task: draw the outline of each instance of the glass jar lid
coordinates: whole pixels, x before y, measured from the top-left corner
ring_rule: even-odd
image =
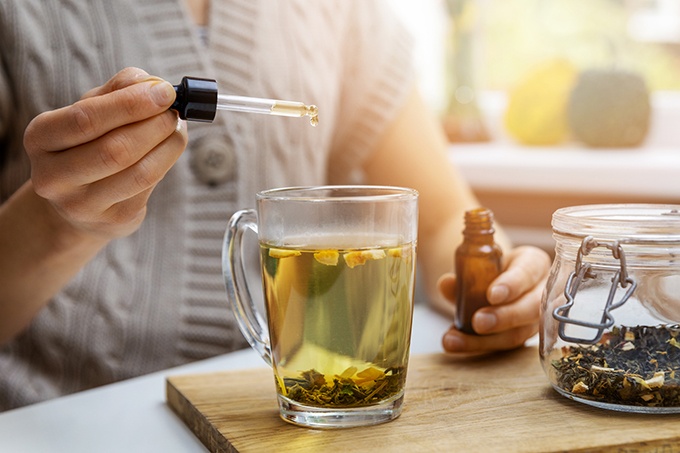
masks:
[[[590,236],[600,239],[607,239],[630,243],[680,243],[680,205],[652,204],[601,204],[566,207],[555,211],[552,218],[552,225],[554,233],[583,238]]]

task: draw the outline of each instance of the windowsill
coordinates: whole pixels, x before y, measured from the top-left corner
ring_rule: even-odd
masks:
[[[645,147],[630,149],[589,149],[577,146],[547,147],[526,147],[502,141],[480,144],[451,144],[450,157],[475,190],[508,190],[520,192],[535,192],[565,194],[630,196],[636,198],[650,198],[672,202],[680,202],[680,149],[661,147]]]
[[[651,126],[645,142],[640,148],[618,149],[597,149],[587,148],[576,143],[550,147],[531,147],[518,145],[508,136],[503,127],[503,116],[507,101],[505,94],[500,92],[486,91],[479,94],[479,100],[489,132],[495,140],[487,143],[475,144],[456,143],[450,146],[450,156],[474,188],[485,190],[506,190],[555,194],[599,195],[644,200],[680,202],[680,104],[680,92],[655,92],[651,98],[653,110]]]
[[[551,226],[552,213],[562,207],[588,204],[637,203],[680,204],[680,148],[650,146],[633,149],[616,149],[596,150],[575,146],[534,148],[520,146],[504,140],[481,144],[451,144],[450,157],[470,184],[481,204],[491,209],[513,243],[534,245],[552,254],[554,249]]]

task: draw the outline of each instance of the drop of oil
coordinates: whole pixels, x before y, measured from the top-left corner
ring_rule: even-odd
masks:
[[[313,105],[308,105],[310,106],[305,106],[306,112],[306,116],[309,116],[310,125],[314,127],[316,127],[317,126],[319,122],[318,117],[318,110],[317,106]]]

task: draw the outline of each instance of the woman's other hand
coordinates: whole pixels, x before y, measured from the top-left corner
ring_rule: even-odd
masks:
[[[453,327],[444,334],[442,342],[445,351],[470,353],[512,349],[523,345],[526,340],[535,335],[538,329],[540,302],[551,264],[548,254],[534,246],[521,246],[511,250],[504,258],[504,271],[491,283],[486,296],[491,306],[478,310],[473,317],[472,324],[478,335],[466,335]],[[439,290],[446,299],[455,304],[455,292],[456,278],[454,274],[446,274],[439,279]]]

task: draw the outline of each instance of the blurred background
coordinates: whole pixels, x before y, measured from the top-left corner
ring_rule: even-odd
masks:
[[[439,116],[450,140],[450,155],[473,186],[482,203],[493,210],[516,243],[532,243],[552,253],[551,214],[560,207],[596,203],[680,203],[680,0],[419,0],[389,0],[391,5],[415,39],[414,64],[418,71],[420,88],[429,104]]]

